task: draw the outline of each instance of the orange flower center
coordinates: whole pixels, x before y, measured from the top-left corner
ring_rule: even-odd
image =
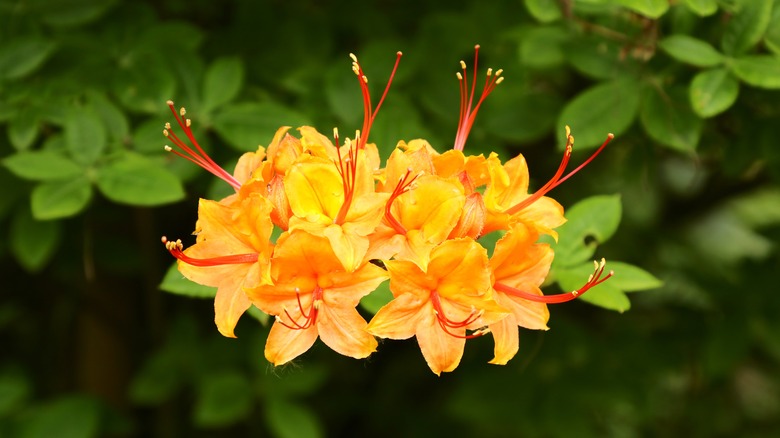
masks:
[[[297,304],[304,322],[299,322],[298,318],[293,317],[285,307],[284,312],[290,322],[288,325],[280,316],[276,316],[276,321],[288,328],[294,330],[304,330],[309,328],[316,324],[317,317],[319,309],[322,303],[323,289],[317,285],[312,292],[312,301],[308,308],[308,312],[304,307],[301,301],[300,295],[300,291],[296,286],[296,296]]]

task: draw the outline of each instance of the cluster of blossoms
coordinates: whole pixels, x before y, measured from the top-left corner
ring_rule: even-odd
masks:
[[[382,169],[376,145],[368,142],[372,124],[387,93],[401,57],[399,51],[391,77],[376,108],[372,107],[366,77],[354,54],[352,66],[362,89],[364,112],[363,128],[342,142],[335,128],[332,140],[308,126],[298,128],[299,137],[289,134],[289,127],[280,128],[269,145],[240,157],[232,176],[207,156],[194,138],[184,108],[177,111],[172,102],[167,102],[190,145],[167,124],[164,133],[176,147],[166,149],[203,167],[235,188],[235,193],[219,201],[200,199],[195,244],[185,250],[181,242],[162,239],[169,251],[179,260],[178,269],[189,280],[217,288],[215,303],[216,325],[222,334],[232,338],[238,318],[252,305],[275,318],[265,346],[265,357],[275,365],[284,364],[308,350],[318,337],[334,351],[355,358],[365,358],[377,349],[377,338],[406,339],[415,336],[429,368],[437,374],[457,368],[467,339],[492,333],[495,343],[493,364],[505,364],[518,352],[518,327],[545,329],[549,314],[546,304],[570,301],[606,279],[603,260],[580,289],[565,294],[544,295],[540,289],[553,260],[553,248],[537,241],[544,234],[557,238],[554,229],[565,222],[562,205],[545,195],[583,167],[604,148],[612,136],[583,164],[565,175],[574,139],[567,131],[567,146],[557,173],[542,187],[530,194],[527,164],[521,154],[503,164],[495,153],[469,157],[462,152],[479,107],[490,92],[502,81],[501,72],[488,69],[483,91],[475,101],[476,73],[469,84],[465,62],[458,74],[461,96],[460,120],[453,149],[440,154],[425,140],[400,141]],[[367,322],[356,309],[360,300],[388,279],[393,298]],[[491,257],[477,239],[496,230],[504,232]],[[283,232],[274,243],[270,237],[276,226]],[[475,50],[474,70],[477,66],[478,45]]]

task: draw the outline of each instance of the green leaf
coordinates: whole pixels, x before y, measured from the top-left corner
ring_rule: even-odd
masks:
[[[20,373],[11,371],[5,371],[0,376],[0,418],[7,416],[22,408],[24,404],[31,395],[31,385],[28,378]]]
[[[259,145],[267,145],[271,140],[278,129],[283,126],[290,126],[297,127],[309,124],[307,118],[301,114],[288,108],[272,102],[265,102],[261,103],[247,103],[231,105],[222,109],[214,118],[214,127],[218,134],[237,150],[242,151],[256,151]]]
[[[629,128],[634,121],[639,107],[639,94],[636,89],[636,83],[629,80],[619,80],[593,86],[572,99],[564,108],[558,119],[559,145],[562,149],[565,145],[565,125],[570,126],[575,139],[575,147],[579,150],[592,148],[601,144],[606,138],[608,133],[619,135]]]
[[[717,11],[718,7],[717,0],[684,0],[684,2],[689,9],[695,13],[700,16],[708,16],[713,14]]]
[[[559,234],[558,242],[555,246],[555,266],[567,267],[579,264],[592,257],[598,244],[606,241],[614,234],[618,227],[622,213],[620,195],[601,195],[587,198],[572,206],[566,213],[567,222],[556,230]]]
[[[14,148],[20,151],[29,149],[33,144],[38,136],[40,129],[40,115],[36,109],[32,107],[24,107],[9,121],[8,130],[9,139]]]
[[[673,35],[663,39],[659,43],[659,47],[671,56],[679,61],[700,67],[709,67],[721,64],[724,60],[724,56],[708,43],[699,39],[685,35]]]
[[[776,55],[780,55],[780,2],[776,1],[765,35],[764,33],[764,42],[768,49],[772,51]]]
[[[524,0],[525,7],[536,20],[543,23],[549,23],[557,20],[562,17],[561,6],[557,0]]]
[[[161,290],[171,293],[196,298],[202,298],[213,299],[216,295],[216,287],[203,286],[187,279],[178,271],[177,262],[174,262],[169,268],[159,286]]]
[[[270,399],[266,406],[266,418],[269,426],[275,436],[279,438],[316,438],[324,436],[323,428],[315,413],[307,407],[298,403],[281,399]]]
[[[120,157],[97,169],[97,187],[107,198],[115,202],[143,206],[153,206],[175,202],[184,198],[184,189],[178,178],[169,171],[159,166],[150,160],[140,155],[133,153],[126,153]]]
[[[379,310],[382,307],[393,299],[393,296],[389,288],[389,281],[385,281],[378,286],[373,292],[363,297],[360,301],[360,306],[365,310],[372,314],[376,314]]]
[[[39,221],[34,219],[28,209],[24,208],[18,210],[11,225],[10,248],[20,265],[30,272],[38,272],[46,265],[57,248],[61,235],[61,224],[56,221]]]
[[[245,418],[250,414],[253,403],[253,398],[252,386],[244,374],[233,371],[224,371],[217,373],[211,373],[201,381],[197,388],[197,397],[194,409],[193,418],[195,424],[200,427],[213,428],[224,427],[235,423]]]
[[[768,55],[752,55],[738,58],[734,60],[732,67],[734,74],[747,84],[762,88],[773,89],[780,89],[780,56]]]
[[[65,438],[89,438],[98,436],[99,428],[99,407],[94,400],[83,396],[73,395],[59,398],[44,404],[32,411],[23,424],[19,438],[48,438],[52,437]]]
[[[392,150],[394,150],[399,140],[409,140],[417,138],[425,138],[433,144],[438,144],[435,138],[431,136],[422,120],[419,111],[411,101],[400,96],[395,96],[393,99],[383,104],[381,112],[373,124],[369,134],[368,142],[376,144],[380,155],[383,159],[390,156]],[[467,151],[470,144],[466,143]]]
[[[18,177],[30,180],[43,181],[59,180],[74,177],[84,173],[83,169],[71,160],[60,153],[52,151],[42,150],[43,151],[24,152],[20,152],[3,159],[3,164],[13,173]]]
[[[77,0],[57,1],[53,2],[49,0],[33,0],[31,7],[41,18],[47,25],[58,27],[71,27],[85,24],[96,20],[102,16],[116,0]]]
[[[739,2],[740,7],[738,12],[731,17],[723,34],[721,42],[721,47],[726,54],[733,55],[743,53],[754,46],[760,41],[767,29],[771,16],[772,6],[773,0],[751,0]]]
[[[95,112],[101,120],[103,124],[107,129],[108,136],[112,139],[118,142],[123,143],[127,141],[129,137],[129,133],[130,129],[128,120],[124,112],[101,92],[94,91],[90,93],[90,102]]]
[[[493,93],[490,97],[489,105],[484,105],[480,110],[480,117],[478,122],[492,135],[515,142],[528,142],[540,139],[551,132],[554,127],[556,117],[560,112],[563,105],[563,99],[553,93],[541,92],[528,93],[525,89],[516,91],[506,83],[507,87],[498,93]]]
[[[604,282],[592,288],[585,293],[580,295],[577,299],[608,309],[617,311],[622,313],[630,308],[630,301],[623,291],[613,282],[614,278],[610,278]],[[594,270],[594,263],[586,263],[571,268],[555,270],[555,277],[559,284],[562,290],[567,292],[579,289],[587,282],[588,276],[592,274]],[[612,269],[608,262],[605,270]]]
[[[691,103],[694,110],[700,117],[707,118],[722,113],[732,106],[739,94],[739,82],[729,71],[724,68],[719,68],[702,72],[696,75],[690,85],[689,94]]]
[[[177,81],[169,61],[162,59],[162,55],[157,52],[141,52],[127,55],[126,64],[122,64],[121,69],[117,71],[112,83],[112,90],[121,104],[131,110],[153,114],[159,114],[165,109],[164,102],[176,95]]]
[[[633,292],[659,288],[663,286],[663,282],[648,272],[636,266],[622,262],[607,260],[605,271],[614,271],[615,275],[607,281],[611,285],[625,292]]]
[[[98,115],[92,110],[85,108],[75,108],[69,112],[65,124],[65,137],[66,145],[76,163],[87,165],[94,163],[101,154],[106,145],[107,135],[104,125]]]
[[[573,69],[589,77],[601,80],[617,78],[634,68],[639,63],[634,59],[623,55],[624,48],[619,42],[586,34],[572,39],[568,45],[566,54],[568,62]]]
[[[685,152],[691,152],[695,150],[700,138],[703,124],[701,119],[695,114],[691,108],[687,90],[680,88],[672,88],[662,95],[655,87],[648,87],[643,100],[640,112],[640,120],[649,136],[659,142],[674,149]]]
[[[41,183],[33,189],[31,196],[31,204],[33,216],[37,219],[42,220],[47,220],[68,217],[75,215],[85,208],[91,198],[92,192],[90,183],[86,176],[82,176],[66,181],[54,181]]]
[[[155,353],[145,361],[141,369],[134,377],[129,386],[128,397],[132,403],[145,406],[153,406],[158,405],[168,400],[176,394],[185,384],[185,374],[181,372],[179,350],[167,348]]]
[[[208,112],[234,99],[238,94],[243,84],[244,70],[241,59],[236,57],[223,57],[213,62],[206,72],[204,83],[202,102],[202,111]]]
[[[0,80],[7,79],[18,79],[32,73],[42,65],[55,49],[55,44],[40,37],[34,36],[29,36],[25,37],[17,37],[13,39],[7,44],[0,47]]]
[[[659,18],[666,13],[669,8],[669,0],[618,0],[618,3],[636,12],[649,18],[655,19]]]
[[[524,35],[519,45],[520,59],[525,66],[541,69],[549,69],[560,65],[564,63],[566,59],[564,51],[564,44],[570,39],[570,35],[562,28],[557,26],[539,26],[533,28]]]

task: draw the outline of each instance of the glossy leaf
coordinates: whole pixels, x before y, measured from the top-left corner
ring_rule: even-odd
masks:
[[[34,9],[40,14],[43,21],[52,26],[63,27],[70,27],[85,24],[96,20],[101,17],[116,0],[71,0],[59,2],[53,2],[45,0],[35,0],[31,2]]]
[[[53,255],[59,244],[61,235],[61,224],[56,221],[39,221],[34,219],[26,208],[18,210],[11,225],[10,244],[11,251],[20,265],[30,272],[37,272],[44,268]]]
[[[40,37],[34,36],[14,38],[7,44],[0,46],[0,80],[4,79],[8,80],[21,78],[32,73],[41,66],[52,53],[56,47],[54,43]]]
[[[780,2],[775,1],[775,5],[773,9],[771,18],[764,36],[764,42],[768,49],[772,51],[776,55],[780,55]]]
[[[95,112],[107,129],[107,134],[110,139],[119,142],[124,142],[128,140],[130,128],[127,115],[115,104],[107,98],[105,94],[98,92],[94,92],[90,94],[90,102]]]
[[[82,396],[65,396],[48,402],[38,407],[32,412],[18,436],[25,438],[48,438],[52,437],[87,438],[97,437],[99,430],[99,415],[98,406],[93,399]]]
[[[555,265],[562,267],[576,266],[591,258],[599,244],[609,239],[615,232],[620,222],[622,211],[620,195],[602,195],[587,198],[577,203],[566,211],[567,223],[556,229],[559,235],[558,242],[555,246]]]
[[[736,14],[731,17],[723,34],[721,42],[722,49],[726,54],[735,55],[742,53],[753,47],[760,41],[767,29],[771,16],[773,0],[750,0],[739,2],[739,8]]]
[[[721,64],[724,60],[724,56],[708,43],[699,39],[685,35],[672,35],[658,42],[659,47],[677,60],[699,67],[711,67]]]
[[[214,373],[203,379],[197,389],[197,396],[193,416],[193,420],[196,425],[209,428],[222,427],[235,423],[247,417],[252,409],[253,395],[250,384],[244,374],[232,371],[224,371],[219,373]]]
[[[640,119],[648,135],[655,140],[674,149],[684,152],[691,152],[695,150],[701,136],[702,126],[702,120],[691,110],[690,101],[685,90],[674,88],[663,93],[654,88],[648,88],[645,93],[640,112]]]
[[[27,107],[20,110],[10,121],[8,127],[8,136],[11,143],[17,151],[22,151],[27,150],[32,146],[39,134],[40,128],[40,116],[35,108]]]
[[[52,151],[42,150],[43,151],[20,152],[3,159],[3,165],[18,177],[31,180],[44,181],[61,180],[77,176],[85,172],[82,168],[64,155],[60,153]]]
[[[564,45],[571,37],[564,28],[556,26],[549,26],[547,27],[537,27],[525,33],[520,42],[520,58],[522,63],[529,67],[541,69],[549,69],[563,64],[565,60]]]
[[[213,299],[216,295],[217,288],[205,286],[195,283],[187,279],[178,271],[176,261],[169,268],[159,286],[161,290],[174,294],[187,296],[195,298],[202,298]]]
[[[610,270],[615,272],[614,276],[608,280],[611,285],[625,292],[633,292],[654,289],[663,286],[663,282],[652,274],[643,269],[633,265],[621,262],[607,260],[606,271]]]
[[[534,18],[540,22],[545,23],[556,21],[562,17],[561,6],[556,0],[524,0],[525,7]]]
[[[730,108],[737,99],[739,92],[739,82],[729,71],[723,68],[704,71],[696,75],[691,83],[689,91],[691,103],[694,110],[699,116],[705,118],[714,116],[723,112]]]
[[[718,9],[718,5],[717,0],[683,0],[684,4],[693,12],[700,16],[708,16],[714,14]]]
[[[240,58],[232,57],[224,57],[213,62],[206,72],[202,96],[202,110],[206,113],[220,106],[233,100],[238,94],[243,84],[244,72],[243,64]]]
[[[649,18],[658,18],[665,14],[669,8],[669,0],[618,0],[618,3],[632,10]]]
[[[31,197],[31,204],[33,216],[39,220],[48,220],[69,217],[77,214],[85,208],[91,198],[92,190],[89,180],[84,176],[64,181],[52,181],[39,184],[33,191]]]
[[[66,145],[71,155],[76,162],[83,165],[93,164],[102,153],[107,143],[107,133],[101,120],[95,112],[85,108],[76,108],[69,112],[68,116],[65,122],[65,137]]]
[[[223,109],[214,116],[214,127],[218,134],[227,141],[229,145],[240,151],[256,151],[259,145],[267,145],[272,139],[274,134],[280,126],[287,126],[298,127],[308,124],[307,119],[299,113],[288,108],[272,102],[247,103],[232,105]]]
[[[169,171],[157,165],[141,155],[127,153],[120,158],[116,159],[97,169],[97,186],[103,195],[115,202],[143,206],[154,206],[178,201],[184,197],[184,191],[181,182]]]
[[[775,89],[780,89],[780,56],[768,55],[753,55],[739,58],[733,61],[732,67],[734,74],[747,84],[762,88]]]
[[[601,144],[609,132],[618,136],[632,125],[636,117],[640,101],[635,82],[628,80],[620,80],[596,85],[579,94],[566,105],[558,118],[557,131],[560,147],[565,146],[565,125],[570,126],[575,139],[575,147],[579,150],[592,148]]]
[[[281,399],[271,399],[267,405],[265,411],[268,424],[276,437],[281,438],[315,438],[324,436],[322,428],[316,415],[309,408],[298,403]]]

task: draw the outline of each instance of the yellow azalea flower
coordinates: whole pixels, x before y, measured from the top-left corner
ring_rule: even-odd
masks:
[[[369,246],[369,235],[375,230],[382,218],[384,206],[389,194],[375,192],[373,179],[364,150],[355,150],[351,145],[348,149],[344,149],[347,155],[339,158],[335,164],[332,160],[311,156],[300,160],[290,168],[284,180],[289,203],[293,214],[289,222],[289,231],[302,230],[315,235],[327,237],[336,255],[346,270],[352,272],[362,264]]]
[[[372,264],[364,264],[352,272],[346,272],[333,251],[327,239],[298,230],[282,236],[277,243],[271,263],[271,275],[273,283],[247,289],[247,293],[255,305],[265,312],[276,316],[265,347],[265,357],[276,366],[290,361],[309,349],[318,337],[327,345],[338,353],[355,358],[364,358],[376,350],[377,342],[365,329],[366,323],[355,308],[361,299],[389,277],[384,270]]]
[[[162,238],[170,252],[179,259],[178,270],[187,278],[197,283],[217,288],[215,303],[215,321],[220,333],[228,337],[235,337],[234,330],[238,320],[251,304],[243,289],[256,286],[270,281],[268,269],[272,246],[269,240],[273,227],[269,216],[273,207],[269,201],[255,193],[229,204],[201,199],[199,203],[198,220],[196,227],[197,242],[185,251],[180,241],[170,242]]]
[[[490,264],[493,285],[498,283],[524,291],[530,294],[543,295],[539,287],[547,277],[553,258],[553,251],[549,245],[536,243],[539,234],[519,223],[497,242]],[[530,329],[546,330],[549,313],[546,304],[527,300],[521,297],[498,290],[494,292],[494,299],[502,306],[512,312],[507,318],[490,325],[490,329],[495,341],[495,357],[490,363],[505,365],[517,352],[519,347],[518,326]]]
[[[390,288],[395,298],[379,310],[369,324],[367,330],[378,337],[394,339],[407,339],[415,335],[429,368],[436,374],[455,370],[462,356],[466,339],[486,333],[484,327],[506,316],[507,312],[493,301],[490,286],[490,274],[486,250],[472,239],[465,238],[445,241],[431,252],[430,262],[422,268],[409,261],[401,260],[389,260],[384,262],[390,275]],[[466,330],[479,330],[469,335]]]
[[[445,241],[458,222],[466,200],[462,186],[452,179],[444,179],[434,175],[425,175],[415,178],[408,173],[399,181],[386,203],[383,221],[370,237],[370,246],[367,257],[371,259],[388,259],[392,257],[402,260],[410,260],[422,268],[427,266],[431,250],[437,245]]]

